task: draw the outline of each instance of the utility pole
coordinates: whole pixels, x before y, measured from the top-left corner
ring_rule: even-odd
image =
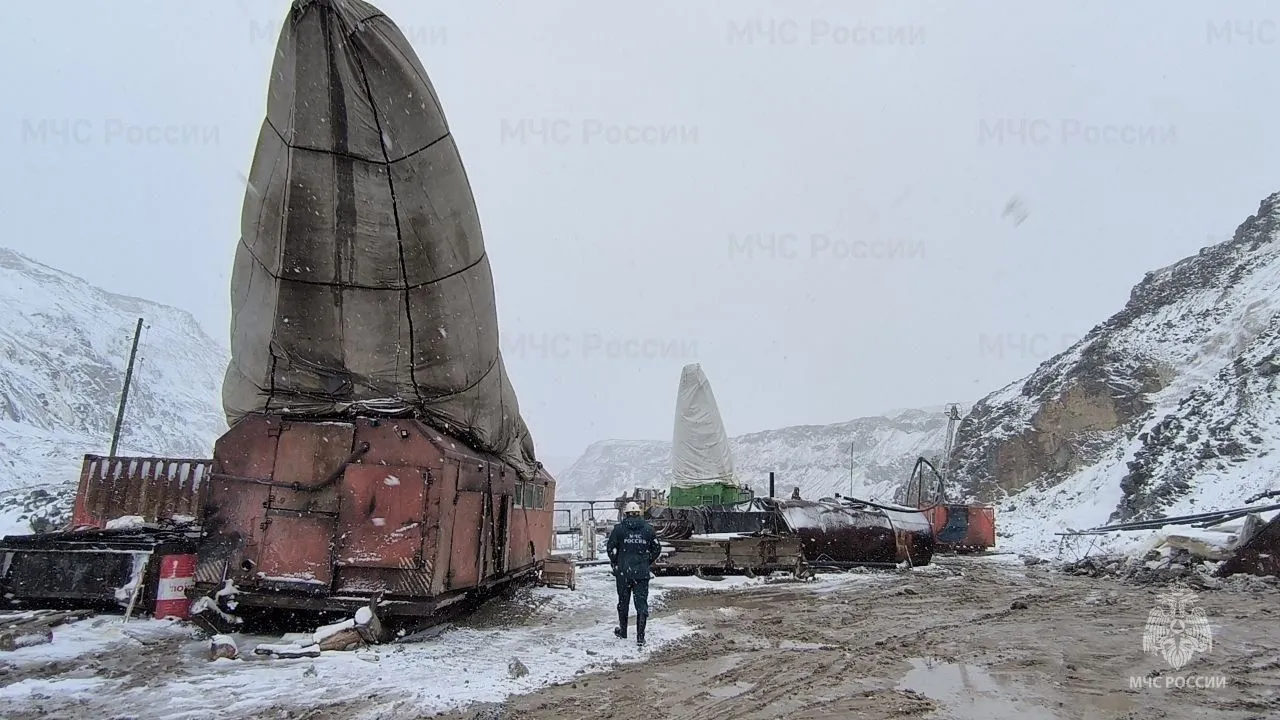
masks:
[[[856,445],[857,444],[851,441],[850,458],[850,497],[852,497],[854,493],[854,456]]]
[[[108,458],[115,458],[121,432],[124,415],[140,336],[144,322],[143,318],[139,318],[136,326],[128,361],[109,453]]]

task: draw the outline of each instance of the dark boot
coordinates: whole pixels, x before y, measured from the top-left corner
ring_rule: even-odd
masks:
[[[647,622],[647,614],[645,615],[637,615],[636,625],[637,629],[636,635],[637,645],[641,647],[645,645],[645,630]]]
[[[627,636],[628,612],[624,611],[618,613],[619,626],[614,629],[615,636],[621,639],[625,639]]]

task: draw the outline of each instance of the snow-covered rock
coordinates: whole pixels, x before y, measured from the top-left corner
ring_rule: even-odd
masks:
[[[1202,249],[1197,255],[1145,275],[1122,310],[1030,375],[982,399],[960,424],[956,444],[957,479],[971,496],[1001,503],[998,525],[1004,547],[1043,552],[1057,545],[1055,532],[1096,526],[1110,522],[1163,517],[1240,506],[1250,495],[1280,485],[1280,407],[1277,403],[1276,379],[1280,366],[1280,241],[1280,194],[1274,194],[1239,227],[1231,240]],[[1133,533],[1108,539],[1132,546],[1142,540]]]
[[[838,424],[794,426],[743,435],[729,439],[737,480],[760,494],[767,494],[769,471],[775,472],[776,493],[789,496],[793,487],[799,486],[803,497],[816,498],[837,492],[892,502],[896,490],[907,481],[917,457],[937,458],[944,448],[947,423],[945,407],[898,410],[887,416],[865,417]],[[557,497],[564,499],[609,499],[639,487],[667,489],[671,482],[671,443],[663,441],[607,440],[592,444],[580,458],[558,477]],[[853,450],[852,492],[850,466],[851,446]]]
[[[220,388],[228,357],[225,343],[208,337],[188,312],[137,298],[108,293],[80,279],[38,263],[11,250],[0,248],[0,534],[30,531],[24,518],[66,506],[78,477],[83,454],[108,452],[136,320],[145,319],[118,453],[184,457],[209,457],[213,441],[227,428],[220,404]],[[32,488],[43,489],[54,502],[29,499]],[[145,292],[146,274],[139,273],[136,286]]]

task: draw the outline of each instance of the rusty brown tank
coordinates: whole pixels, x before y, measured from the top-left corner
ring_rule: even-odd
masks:
[[[222,588],[234,588],[237,609],[246,606],[346,613],[377,599],[380,615],[429,616],[452,604],[535,572],[552,547],[554,480],[540,469],[525,483],[511,467],[413,419],[356,418],[349,421],[301,421],[268,415],[252,415],[240,421],[216,443],[212,467],[203,499],[205,538],[199,550],[195,595],[215,596]]]

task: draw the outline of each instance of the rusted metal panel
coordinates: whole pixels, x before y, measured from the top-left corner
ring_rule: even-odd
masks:
[[[512,518],[514,506],[514,499],[509,495],[500,495],[498,499],[499,515],[497,528],[500,535],[500,549],[498,553],[499,562],[497,570],[499,574],[506,574],[512,566],[511,560]]]
[[[272,486],[270,494],[270,505],[271,509],[289,510],[306,513],[315,513],[335,515],[339,512],[341,490],[337,483],[333,483],[321,490],[296,490]],[[353,465],[348,468],[358,466]]]
[[[200,516],[203,486],[209,475],[212,460],[141,457],[106,458],[94,455],[85,455],[80,482],[73,511],[73,526],[104,528],[109,521],[122,517],[138,516],[149,522],[172,518],[177,515]]]
[[[390,419],[378,421],[359,419],[356,431],[356,440],[370,443],[370,451],[362,461],[372,464],[383,464],[391,466],[434,467],[439,463],[443,453],[430,438],[437,435],[415,420]]]
[[[1261,576],[1280,576],[1280,513],[1235,551],[1233,555],[1223,562],[1216,573],[1220,578],[1236,574],[1249,574]]]
[[[206,539],[200,546],[197,568],[197,583],[214,582],[220,586],[224,577],[248,584],[255,581],[264,521],[266,517],[270,487],[220,479],[215,476],[209,483],[209,502],[203,523]]]
[[[280,434],[281,420],[274,416],[251,415],[238,422],[216,441],[214,450],[215,472],[240,477],[271,480]]]
[[[474,457],[459,460],[459,471],[458,490],[465,492],[474,492],[478,493],[485,492],[489,486],[489,480],[487,472],[487,463]]]
[[[432,578],[432,594],[441,594],[451,587],[451,565],[455,512],[455,501],[457,496],[458,461],[446,458],[442,463],[439,483],[433,482],[428,492],[428,535],[425,553],[428,563],[435,569]]]
[[[336,570],[335,593],[343,595],[371,595],[382,593],[386,598],[423,599],[435,596],[430,587],[432,577],[426,570],[409,568],[384,568],[340,566]]]
[[[329,422],[305,423],[287,422],[282,426],[272,479],[279,484],[296,484],[302,488],[315,488],[345,464],[353,451],[355,428],[353,424]]]
[[[449,567],[450,579],[447,585],[450,589],[477,585],[480,579],[480,570],[477,561],[481,538],[481,520],[484,510],[484,497],[482,493],[458,491],[456,503],[453,508],[453,525],[452,544]]]
[[[423,565],[424,514],[426,507],[427,479],[423,468],[355,464],[348,466],[341,484],[342,499],[339,517],[343,531],[338,548],[337,561],[340,565],[421,570]]]
[[[331,549],[337,525],[336,516],[295,514],[287,511],[269,512],[258,557],[256,573],[259,582],[300,582],[327,587],[331,584],[333,567]]]
[[[523,567],[533,561],[533,552],[530,547],[529,522],[530,511],[524,508],[514,508],[511,515],[510,546],[509,554],[510,558],[509,566],[515,568]]]

